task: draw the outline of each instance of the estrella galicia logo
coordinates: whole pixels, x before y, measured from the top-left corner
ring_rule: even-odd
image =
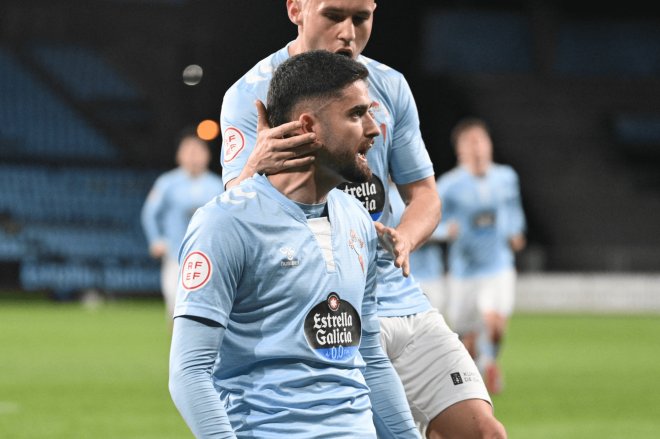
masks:
[[[455,385],[463,384],[463,381],[461,377],[460,373],[456,372],[458,373],[452,373],[451,376],[454,386]]]
[[[383,183],[375,173],[368,183],[342,183],[336,188],[358,199],[368,211],[374,221],[378,221],[382,215],[385,203],[385,189]]]
[[[360,344],[361,334],[361,323],[360,316],[350,302],[341,299],[337,293],[331,292],[325,300],[315,306],[306,316],[304,326],[304,332],[309,345],[320,357],[327,361],[345,361],[355,356]]]

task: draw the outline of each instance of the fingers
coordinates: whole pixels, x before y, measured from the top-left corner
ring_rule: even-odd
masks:
[[[409,277],[410,271],[409,260],[406,256],[406,258],[403,264],[403,276],[407,278]]]
[[[310,157],[306,157],[298,159],[294,159],[286,160],[286,161],[282,163],[281,167],[282,169],[286,169],[294,167],[306,165],[311,163],[315,160],[315,156],[308,156]]]
[[[277,127],[271,129],[267,137],[274,138],[281,138],[285,136],[294,132],[302,127],[302,124],[298,121],[292,121],[294,122],[289,122],[281,125]]]
[[[308,152],[315,151],[323,146],[319,143],[315,142],[316,140],[316,135],[312,133],[313,134],[308,134],[295,136],[283,139],[277,139],[277,145],[272,146],[274,151],[282,151],[304,145],[309,145],[311,148],[307,151],[296,155],[301,155]]]
[[[381,223],[376,221],[375,220],[374,225],[379,236],[383,236],[383,235],[387,229],[388,228]]]
[[[268,118],[267,111],[265,105],[258,99],[254,101],[257,111],[258,115],[257,128],[257,132],[268,129],[270,129],[268,122]]]

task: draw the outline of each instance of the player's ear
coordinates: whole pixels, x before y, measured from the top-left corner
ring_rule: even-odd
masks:
[[[299,122],[301,123],[301,130],[302,134],[315,133],[317,132],[318,122],[316,118],[312,114],[308,113],[302,113],[299,118]]]
[[[302,4],[302,0],[287,0],[287,9],[289,18],[294,24],[298,25],[302,24],[301,16]]]

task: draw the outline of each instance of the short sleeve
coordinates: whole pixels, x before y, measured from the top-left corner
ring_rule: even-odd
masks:
[[[257,98],[252,92],[241,89],[234,84],[226,93],[223,101],[220,118],[223,141],[221,160],[223,168],[223,182],[225,186],[230,181],[238,176],[246,164],[248,158],[255,146],[257,137],[257,123],[258,117],[254,102]]]
[[[177,288],[177,297],[174,317],[188,315],[210,319],[219,323],[226,327],[228,322],[245,262],[245,248],[232,214],[222,210],[214,211],[211,204],[198,210],[191,220],[179,253],[180,269]]]
[[[421,136],[418,112],[412,93],[405,78],[401,77],[395,103],[394,125],[391,151],[389,166],[393,181],[397,184],[406,184],[418,181],[434,175],[433,166]]]

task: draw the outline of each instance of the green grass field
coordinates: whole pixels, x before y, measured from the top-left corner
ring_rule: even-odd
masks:
[[[0,439],[193,438],[171,401],[167,388],[169,337],[162,304],[155,300],[119,301],[105,304],[95,311],[88,310],[76,303],[53,303],[41,300],[31,301],[0,300]],[[510,438],[660,438],[660,317],[546,316],[518,315],[512,320],[509,339],[502,353],[502,364],[506,374],[506,389],[494,401],[497,416],[507,428]]]

